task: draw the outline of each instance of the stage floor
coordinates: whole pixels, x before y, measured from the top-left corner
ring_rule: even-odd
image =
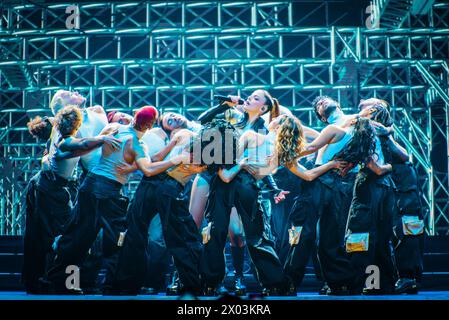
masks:
[[[395,295],[373,296],[321,296],[316,293],[300,293],[295,297],[271,297],[263,298],[263,300],[449,300],[449,291],[423,291],[416,295]],[[0,300],[82,300],[163,300],[180,300],[180,297],[170,296],[166,296],[165,294],[153,295],[123,296],[81,295],[83,296],[43,295],[29,295],[24,292],[11,291],[11,292],[3,291],[5,292],[0,292]],[[199,297],[198,300],[217,300],[217,297]],[[253,300],[247,296],[243,296],[241,300]],[[187,296],[183,300],[191,300]]]

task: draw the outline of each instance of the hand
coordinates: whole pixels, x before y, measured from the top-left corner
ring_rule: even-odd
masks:
[[[109,135],[105,135],[107,136],[101,136],[104,144],[110,147],[115,151],[119,150],[121,146],[121,140],[115,138]]]
[[[340,167],[339,172],[340,176],[344,177],[349,171],[353,169],[355,165],[353,163],[349,163],[347,166],[342,169]]]
[[[119,128],[117,127],[111,127],[104,131],[105,132],[100,133],[100,136],[105,136],[110,135],[112,136],[118,133]]]
[[[333,168],[341,170],[345,169],[349,164],[347,161],[344,161],[340,159],[335,159],[337,160],[332,160],[333,166]]]
[[[279,163],[276,161],[278,161],[278,157],[275,155],[271,155],[267,157],[266,158],[266,162],[268,166],[278,167]]]
[[[183,153],[170,159],[170,160],[174,165],[185,164],[191,164],[191,154],[187,152],[183,152]]]
[[[226,104],[231,107],[232,107],[238,104],[239,99],[241,99],[240,96],[236,96],[228,95],[228,97],[233,101],[231,102],[224,102],[224,104]]]
[[[179,134],[175,134],[171,139],[170,142],[171,144],[176,145],[181,141],[182,137],[183,136]]]
[[[380,123],[372,121],[371,123],[375,130],[377,136],[386,136],[390,134],[390,128],[386,127]]]
[[[275,204],[277,204],[285,200],[286,197],[284,197],[290,193],[290,191],[287,191],[281,190],[278,194],[274,196]]]
[[[121,165],[117,167],[116,168],[116,172],[120,174],[128,174],[138,170],[138,168],[135,162],[132,165],[126,164]]]
[[[246,169],[246,168],[249,164],[249,158],[247,157],[245,158],[243,158],[239,163],[239,165],[243,168],[241,169]]]

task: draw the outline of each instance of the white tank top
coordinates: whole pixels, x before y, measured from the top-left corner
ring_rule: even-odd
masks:
[[[105,145],[102,149],[102,154],[100,159],[96,166],[92,169],[92,173],[106,177],[112,180],[117,181],[122,184],[126,183],[130,174],[119,174],[115,169],[120,165],[124,165],[128,164],[125,160],[124,156],[125,148],[126,143],[131,139],[137,139],[134,131],[130,125],[120,125],[118,132],[114,137],[122,141],[119,150],[114,151],[113,152],[109,146],[108,149]]]
[[[83,122],[78,132],[78,136],[81,138],[85,138],[94,137],[98,135],[108,123],[106,115],[102,113],[95,112],[89,109],[84,109],[83,116]],[[84,169],[88,171],[91,171],[99,161],[102,152],[102,148],[97,148],[90,152],[85,155],[81,156],[81,163]]]
[[[48,159],[51,172],[52,171],[59,176],[65,179],[71,179],[73,176],[75,168],[77,165],[80,157],[76,157],[68,159],[55,161],[55,156],[57,149],[56,145],[60,142],[61,135],[57,129],[53,126],[50,141],[50,146],[48,152]]]
[[[346,130],[346,133],[341,140],[335,143],[329,144],[328,144],[320,149],[319,149],[315,163],[317,165],[322,165],[327,163],[332,160],[332,158],[348,144],[351,139],[353,135],[354,128],[352,127],[351,127]]]
[[[250,162],[257,163],[262,165],[257,174],[255,179],[260,179],[270,174],[277,168],[270,165],[270,167],[267,161],[269,156],[270,158],[274,153],[274,145],[275,135],[273,132],[269,132],[268,134],[264,136],[262,143],[250,148],[246,148],[240,160],[243,158],[247,157]]]
[[[141,141],[145,143],[145,144],[148,148],[148,152],[151,158],[153,156],[160,151],[167,145],[168,141],[168,139],[166,139],[162,138],[160,134],[158,134],[158,130],[162,130],[159,128],[156,128],[149,130],[145,133],[141,139]]]

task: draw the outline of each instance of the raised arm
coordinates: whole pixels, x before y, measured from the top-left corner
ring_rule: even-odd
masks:
[[[310,142],[317,138],[318,137],[320,133],[317,131],[309,127],[303,125],[304,134],[307,141]]]
[[[231,108],[229,105],[225,104],[220,104],[218,105],[213,107],[207,110],[200,115],[197,120],[202,124],[208,123],[209,122],[216,118],[217,118],[218,115],[222,114],[227,110]]]
[[[325,164],[312,169],[308,170],[296,161],[293,166],[287,167],[291,172],[300,178],[306,181],[312,181],[325,173],[331,169],[340,168],[344,167],[347,163],[342,161],[336,160],[332,160]]]
[[[332,142],[337,136],[339,132],[338,128],[334,126],[330,125],[329,125],[321,131],[321,132],[311,143],[307,144],[306,145],[303,151],[301,152],[300,157],[314,153],[324,146]]]
[[[101,135],[91,138],[82,138],[80,139],[72,137],[69,137],[65,139],[58,145],[57,152],[55,155],[55,160],[62,160],[85,155],[93,150],[102,146],[105,144],[109,145],[115,150],[120,149],[120,140],[116,139],[111,136],[107,135]]]

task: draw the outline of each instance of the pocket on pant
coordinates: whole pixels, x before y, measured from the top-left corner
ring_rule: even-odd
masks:
[[[424,233],[424,221],[420,219],[416,216],[402,216],[402,226],[403,234],[407,236],[416,236]]]
[[[292,226],[289,230],[288,228],[289,238],[289,242],[290,246],[295,246],[299,244],[300,239],[303,228],[302,226]]]
[[[348,233],[345,238],[345,243],[346,251],[347,253],[360,252],[365,252],[369,250],[369,233]]]
[[[371,208],[367,205],[360,203],[353,203],[351,207],[350,212],[348,224],[348,229],[355,233],[365,232],[369,231],[372,224],[372,215]]]

